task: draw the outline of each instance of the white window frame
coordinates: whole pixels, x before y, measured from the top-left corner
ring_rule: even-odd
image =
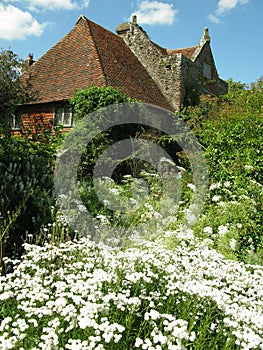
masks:
[[[210,79],[211,79],[211,66],[209,64],[205,63],[203,65],[203,74],[205,78]]]
[[[12,114],[12,115],[9,119],[9,125],[11,129],[12,130],[21,130],[22,126],[22,115],[20,114]]]
[[[74,126],[74,118],[72,110],[70,106],[62,106],[60,107],[56,107],[55,110],[55,125],[62,125],[65,127],[70,127]]]

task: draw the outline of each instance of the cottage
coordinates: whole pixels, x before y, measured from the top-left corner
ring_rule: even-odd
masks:
[[[17,114],[12,121],[13,134],[19,134],[29,129],[33,134],[37,134],[48,128],[52,129],[57,124],[61,124],[66,128],[73,127],[74,119],[68,101],[77,90],[93,86],[111,86],[119,88],[128,96],[173,111],[179,111],[193,91],[198,95],[205,93],[215,95],[226,94],[228,85],[218,77],[210,46],[210,36],[206,28],[199,45],[189,48],[170,50],[161,47],[150,40],[146,32],[138,25],[136,16],[133,16],[132,21],[119,25],[116,29],[117,35],[111,32],[81,15],[73,29],[39,59],[34,63],[32,54],[28,55],[27,68],[21,77],[33,93],[34,98],[27,104],[20,107]]]

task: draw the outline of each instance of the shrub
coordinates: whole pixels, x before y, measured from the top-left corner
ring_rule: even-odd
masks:
[[[1,239],[4,243],[5,255],[12,256],[20,255],[22,251],[22,243],[27,234],[32,235],[38,232],[41,226],[47,224],[51,219],[51,209],[54,205],[53,182],[53,170],[56,148],[57,144],[59,140],[48,135],[42,135],[40,139],[34,141],[28,137],[18,138],[12,138],[7,135],[1,135],[0,140],[0,170],[1,196],[0,207],[1,219],[0,223],[1,235]]]
[[[263,163],[262,152],[263,128],[262,108],[263,104],[263,82],[260,78],[256,83],[248,87],[240,83],[235,83],[230,79],[229,84],[230,89],[228,95],[218,98],[213,98],[205,96],[201,99],[199,106],[186,109],[184,116],[195,132],[204,149],[209,168],[211,184],[221,184],[217,194],[221,196],[219,203],[227,205],[224,210],[211,200],[207,202],[205,214],[207,218],[206,225],[209,220],[212,226],[216,221],[227,222],[232,225],[238,222],[243,225],[238,234],[238,243],[239,249],[236,254],[246,261],[249,249],[258,253],[262,252],[263,243],[262,232],[262,210],[263,194],[262,190],[263,178],[262,167]],[[222,184],[231,182],[231,188],[227,191]]]

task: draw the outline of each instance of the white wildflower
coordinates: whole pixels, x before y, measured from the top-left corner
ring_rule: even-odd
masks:
[[[223,225],[220,225],[218,228],[218,234],[222,236],[226,234],[228,231],[228,227]]]
[[[196,191],[196,186],[194,184],[190,183],[188,183],[187,186],[189,188],[194,192]]]
[[[143,340],[140,338],[136,338],[135,347],[139,348],[143,343]]]
[[[206,226],[205,228],[204,226],[203,232],[208,234],[212,234],[213,232],[213,231],[212,227],[208,226]]]
[[[253,171],[254,169],[254,167],[250,165],[244,165],[244,169],[249,171]]]
[[[212,197],[212,201],[214,202],[218,202],[221,198],[221,196],[219,195],[215,195]]]
[[[79,211],[83,212],[87,211],[87,209],[84,205],[80,204],[78,206]]]
[[[229,243],[230,247],[233,251],[235,251],[237,246],[237,242],[236,239],[232,238]]]
[[[209,190],[211,190],[211,191],[222,187],[222,184],[220,183],[214,183],[210,185]]]
[[[109,189],[109,193],[111,193],[115,195],[119,195],[120,194],[120,190],[117,188],[113,187]]]
[[[153,206],[149,203],[146,203],[145,202],[144,207],[151,211],[155,211],[154,210]]]

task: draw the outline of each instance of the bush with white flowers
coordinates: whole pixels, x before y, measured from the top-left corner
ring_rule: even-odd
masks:
[[[43,247],[25,244],[26,253],[21,261],[14,261],[14,271],[0,278],[0,298],[2,319],[0,329],[0,342],[2,350],[13,349],[44,349],[48,350],[77,349],[205,349],[263,349],[263,267],[248,265],[227,259],[209,247],[209,241],[200,243],[196,240],[183,239],[173,251],[165,247],[165,240],[147,244],[143,247],[120,250],[93,243],[84,238],[79,241],[69,241],[56,246],[47,242]]]

